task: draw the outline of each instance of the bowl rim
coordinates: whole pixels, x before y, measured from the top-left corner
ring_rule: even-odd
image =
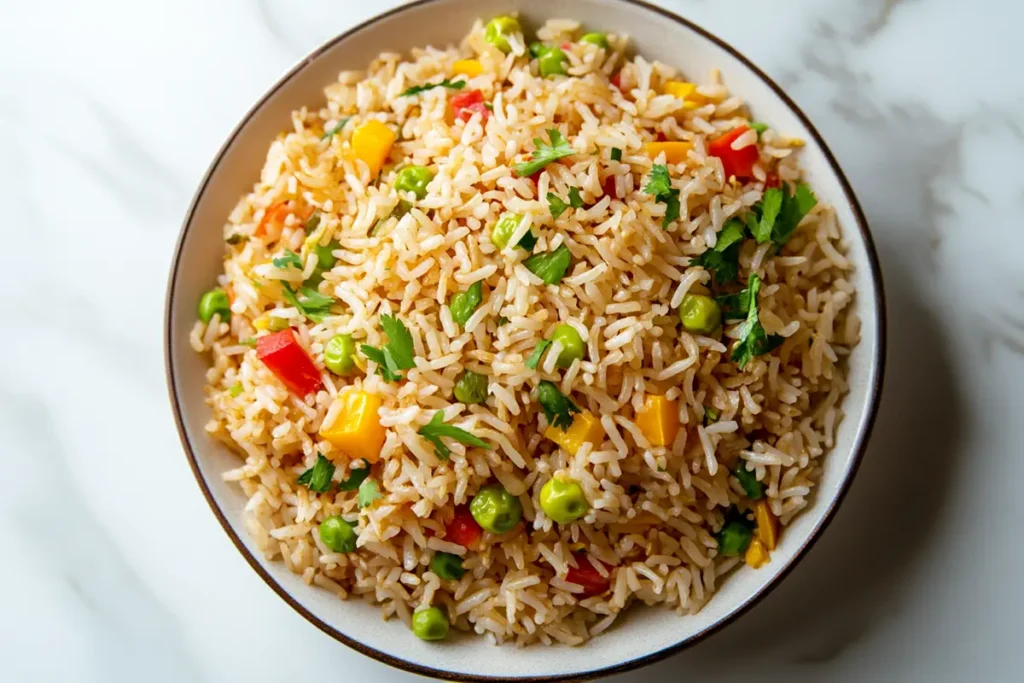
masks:
[[[725,51],[751,71],[787,106],[806,128],[822,152],[849,205],[865,248],[870,276],[875,286],[874,307],[877,326],[877,342],[864,419],[853,440],[851,465],[837,492],[804,542],[771,580],[725,616],[697,632],[665,648],[618,663],[566,675],[488,676],[437,669],[390,655],[341,633],[302,605],[265,570],[234,529],[214,497],[201,471],[183,422],[171,344],[171,319],[177,278],[185,239],[191,227],[196,208],[225,155],[249,120],[283,87],[297,74],[340,42],[387,17],[442,0],[415,0],[376,15],[327,40],[303,58],[274,83],[242,117],[221,145],[201,180],[185,214],[175,246],[168,278],[164,315],[164,344],[165,372],[170,402],[180,440],[193,474],[212,512],[236,548],[250,566],[277,595],[299,614],[327,635],[362,654],[404,671],[446,680],[523,683],[582,681],[630,671],[659,661],[695,645],[724,628],[752,609],[776,589],[814,545],[831,522],[850,488],[862,462],[878,414],[885,373],[887,337],[887,315],[882,274],[877,251],[863,210],[848,179],[821,135],[804,112],[775,81],[732,45],[692,21],[643,0],[615,0],[620,3],[641,7],[699,35]]]

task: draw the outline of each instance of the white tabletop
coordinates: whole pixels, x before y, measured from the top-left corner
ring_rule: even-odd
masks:
[[[11,2],[0,3],[0,221],[4,266],[0,272],[0,592],[0,678],[6,681],[291,681],[323,674],[334,680],[398,682],[417,680],[347,649],[311,626],[270,591],[237,553],[207,507],[181,452],[165,391],[161,333],[165,278],[182,214],[212,155],[243,113],[293,63],[325,39],[393,3],[349,0]],[[817,125],[848,173],[868,214],[883,262],[890,315],[889,355],[884,404],[865,463],[837,519],[814,550],[778,590],[739,622],[686,653],[615,681],[1011,681],[1020,679],[1024,493],[1024,306],[1024,76],[1024,3],[957,0],[676,0],[663,3],[730,41],[785,86]]]

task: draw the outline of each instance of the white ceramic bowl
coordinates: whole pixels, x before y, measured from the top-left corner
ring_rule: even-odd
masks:
[[[570,680],[621,671],[652,662],[697,641],[736,618],[786,575],[830,520],[847,489],[862,456],[880,397],[884,361],[885,321],[880,269],[864,216],[845,177],[819,135],[793,102],[766,76],[739,53],[709,33],[665,11],[631,0],[424,0],[391,11],[342,34],[314,52],[271,88],[234,130],[213,161],[187,213],[173,261],[166,305],[166,364],[172,404],[186,454],[215,515],[247,561],[279,596],[323,631],[359,651],[396,666],[434,677],[463,680]],[[808,141],[800,160],[818,197],[836,208],[855,270],[856,308],[862,320],[862,340],[849,359],[851,386],[835,448],[824,460],[824,473],[810,507],[787,527],[771,563],[757,571],[742,568],[723,581],[719,591],[699,614],[681,618],[669,609],[635,606],[611,629],[583,647],[494,647],[481,637],[462,636],[437,645],[416,640],[399,620],[382,621],[377,608],[360,601],[339,601],[333,594],[306,585],[280,562],[266,562],[243,530],[242,511],[246,500],[238,486],[223,482],[221,473],[237,465],[237,457],[205,436],[203,426],[210,416],[202,392],[208,359],[193,352],[187,342],[198,298],[221,271],[223,248],[221,226],[232,207],[257,178],[269,144],[279,131],[288,128],[291,110],[323,101],[322,89],[343,69],[361,69],[382,50],[406,52],[414,46],[457,44],[477,17],[488,17],[517,9],[528,28],[549,18],[564,17],[582,19],[588,28],[628,34],[645,57],[674,65],[691,74],[705,74],[713,67],[719,68],[728,87],[748,102],[755,118]]]

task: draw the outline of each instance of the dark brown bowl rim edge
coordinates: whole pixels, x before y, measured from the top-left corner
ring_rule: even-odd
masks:
[[[850,183],[823,138],[800,107],[766,74],[750,60],[725,41],[689,20],[642,0],[618,0],[656,13],[696,33],[724,50],[753,72],[790,108],[811,134],[839,182],[853,213],[867,253],[870,273],[875,284],[875,305],[878,339],[867,412],[853,446],[853,460],[837,494],[804,543],[771,581],[721,619],[675,644],[649,654],[616,664],[569,675],[515,676],[484,676],[440,670],[395,657],[350,638],[316,616],[295,599],[263,568],[236,533],[213,497],[202,473],[183,424],[173,366],[171,312],[182,248],[197,205],[227,151],[252,117],[273,95],[302,70],[339,42],[383,19],[411,8],[431,4],[440,0],[416,0],[375,16],[328,40],[299,62],[275,83],[249,110],[231,132],[218,151],[203,177],[185,215],[175,248],[168,280],[164,317],[164,349],[166,378],[171,405],[180,439],[194,476],[211,510],[243,558],[276,594],[309,622],[334,639],[363,654],[396,668],[420,675],[462,681],[529,683],[581,681],[626,672],[654,663],[695,645],[732,623],[759,603],[774,590],[808,552],[831,522],[850,488],[862,462],[877,415],[884,381],[887,337],[887,316],[882,275],[876,248],[864,213]]]

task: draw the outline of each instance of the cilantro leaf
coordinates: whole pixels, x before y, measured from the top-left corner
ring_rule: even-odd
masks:
[[[657,164],[652,167],[648,182],[644,189],[646,193],[654,195],[657,202],[666,204],[666,209],[662,224],[663,230],[668,228],[672,223],[680,217],[680,209],[679,190],[672,189],[670,176],[666,164]]]
[[[712,274],[716,283],[722,285],[735,281],[739,274],[739,257],[740,243],[736,243],[719,252],[715,248],[707,250],[697,257],[691,259],[689,266],[702,266]]]
[[[350,117],[344,117],[334,126],[330,129],[325,131],[323,135],[321,136],[321,140],[325,140],[331,138],[336,134],[342,131],[347,122],[352,118]]]
[[[538,238],[529,230],[519,241],[516,246],[528,252],[532,252],[538,241]]]
[[[422,427],[416,432],[435,447],[435,453],[440,460],[448,460],[452,451],[443,443],[442,438],[450,438],[465,445],[480,447],[488,450],[492,447],[481,439],[467,431],[452,425],[444,424],[444,411],[436,411],[429,423]]]
[[[364,344],[360,346],[361,352],[369,359],[375,362],[378,366],[377,372],[387,381],[391,382],[401,380],[402,376],[400,370],[415,368],[413,340],[411,334],[403,323],[397,317],[389,315],[381,315],[380,320],[381,326],[389,341],[379,349],[370,345]]]
[[[546,165],[559,159],[573,155],[575,151],[564,138],[558,129],[547,129],[550,144],[545,143],[541,138],[534,138],[536,148],[531,155],[531,161],[521,163],[514,166],[514,171],[518,177],[528,177],[543,169]]]
[[[718,233],[715,248],[718,251],[723,251],[735,243],[741,241],[744,237],[744,225],[735,219],[729,219],[723,227],[722,231]]]
[[[301,270],[304,267],[302,261],[298,254],[289,249],[285,249],[284,255],[273,259],[272,263],[275,268],[286,269],[290,267],[294,267]]]
[[[566,245],[562,244],[558,248],[551,252],[531,256],[524,261],[524,265],[528,270],[536,275],[548,285],[555,285],[559,284],[571,265],[572,257],[571,253]]]
[[[248,235],[241,233],[234,233],[225,238],[225,242],[230,245],[236,245],[248,241],[249,237]]]
[[[623,152],[620,148],[612,148],[611,152],[610,157],[612,161],[621,161]]]
[[[332,478],[336,468],[330,461],[321,454],[318,453],[316,462],[313,467],[307,470],[300,475],[297,480],[297,484],[305,486],[310,490],[316,492],[327,492],[331,486]]]
[[[557,219],[571,206],[552,192],[548,192],[546,197],[552,218]]]
[[[746,317],[749,311],[750,301],[750,290],[746,288],[739,292],[715,297],[722,311],[724,321],[742,320]]]
[[[581,197],[579,189],[575,187],[571,187],[568,193],[570,207],[571,206],[574,208],[583,208],[584,203]]]
[[[759,321],[757,298],[761,283],[760,278],[753,272],[748,279],[749,303],[749,309],[746,319],[738,328],[739,340],[732,352],[731,360],[737,362],[741,371],[753,357],[765,354],[776,348],[783,343],[784,338],[779,335],[768,335]]]
[[[382,497],[379,491],[379,484],[372,478],[366,478],[358,487],[358,493],[357,497],[359,508],[365,508],[371,506],[374,502]]]
[[[350,491],[357,490],[370,473],[371,468],[368,463],[364,463],[364,466],[360,468],[350,468],[349,477],[343,480],[339,484],[339,489],[345,491]]]
[[[752,235],[759,244],[766,243],[772,239],[772,233],[779,213],[783,204],[783,191],[778,188],[770,188],[764,192],[762,200],[753,207],[753,211],[747,214],[746,221]]]
[[[334,298],[320,293],[311,287],[303,286],[296,293],[286,283],[282,295],[285,300],[307,317],[314,322],[319,323],[330,313],[330,308],[334,302]]]
[[[570,399],[561,393],[554,383],[545,380],[540,382],[537,389],[537,398],[543,410],[548,423],[563,431],[569,429],[573,422],[572,414],[581,412],[579,407]]]
[[[533,370],[537,369],[540,361],[544,353],[552,343],[550,340],[542,339],[538,344],[525,363],[526,367]]]
[[[501,327],[509,323],[510,322],[508,318],[504,316],[500,316],[497,322],[497,327]]]
[[[783,194],[781,208],[772,232],[772,241],[781,246],[786,243],[802,220],[817,204],[817,199],[806,183],[800,183],[796,185],[794,193],[790,195],[788,191]]]
[[[437,83],[413,86],[399,94],[399,97],[411,96],[438,87],[442,87],[455,90],[459,90],[466,86],[465,81],[457,81],[453,82],[447,79],[445,79]]]

